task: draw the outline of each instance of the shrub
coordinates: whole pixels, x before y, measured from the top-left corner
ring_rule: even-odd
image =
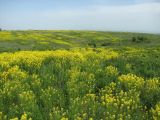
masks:
[[[88,43],[88,45],[94,48],[98,47],[97,46],[96,43]]]
[[[159,120],[160,118],[160,103],[157,103],[155,107],[151,109],[152,117],[152,119],[157,120]]]
[[[154,78],[155,79],[148,80],[146,81],[143,88],[142,89],[140,97],[143,105],[147,107],[147,109],[151,109],[152,108],[156,106],[154,105],[158,104],[156,103],[160,101],[160,83],[158,79]]]
[[[136,42],[136,37],[132,37],[132,42]]]
[[[145,42],[148,40],[147,38],[142,36],[137,36],[139,37],[132,37],[132,42],[134,42],[138,43]]]
[[[123,119],[130,120],[138,120],[159,119],[160,86],[160,81],[158,77],[159,75],[159,49],[155,50],[141,49],[128,48],[124,50],[118,50],[99,48],[82,48],[80,49],[62,50],[39,52],[41,51],[31,52],[26,52],[4,53],[0,54],[0,119],[5,120],[11,119],[15,120],[26,119],[41,120],[45,119],[66,120],[74,119],[79,120],[106,120],[116,120],[114,119],[123,120]],[[148,73],[150,78],[149,81],[144,71],[153,71]]]
[[[122,75],[118,78],[119,80],[120,85],[121,87],[124,91],[128,91],[133,89],[137,91],[140,91],[142,88],[144,84],[144,79],[133,74],[128,74],[126,75]]]

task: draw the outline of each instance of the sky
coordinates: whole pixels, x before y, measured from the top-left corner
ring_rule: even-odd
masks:
[[[84,30],[95,30],[114,31],[137,32],[160,33],[160,0],[0,0],[0,28],[8,30],[26,30],[30,29],[43,30]]]

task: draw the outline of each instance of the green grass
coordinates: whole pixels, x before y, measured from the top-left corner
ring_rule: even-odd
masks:
[[[34,30],[36,31],[1,31],[0,34],[0,52],[9,52],[21,50],[48,50],[63,49],[67,49],[77,47],[95,47],[95,44],[97,48],[104,47],[111,47],[113,48],[122,47],[128,46],[133,47],[151,47],[160,46],[160,35],[151,34],[139,33],[114,32],[86,31],[52,31],[54,30],[49,31],[45,31],[41,30],[42,31],[38,31]],[[132,37],[136,37],[138,36],[147,37],[147,40],[140,43],[136,43],[132,42]]]
[[[0,34],[0,111],[0,120],[81,120],[160,120],[160,35],[153,34],[135,33],[89,31],[38,31],[1,31]],[[145,38],[139,41],[138,37]],[[135,37],[136,41],[132,38]]]

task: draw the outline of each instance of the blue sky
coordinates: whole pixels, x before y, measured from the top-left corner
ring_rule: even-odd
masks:
[[[160,0],[0,0],[0,27],[3,29],[18,29],[22,30],[31,29],[65,29],[86,30],[95,30],[118,31],[126,31],[145,32],[160,33]]]

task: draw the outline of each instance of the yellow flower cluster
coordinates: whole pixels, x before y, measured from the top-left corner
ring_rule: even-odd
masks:
[[[140,77],[135,76],[137,75],[132,74],[128,74],[126,75],[122,75],[118,77],[119,80],[122,87],[124,87],[125,91],[126,90],[134,89],[137,90],[141,89],[144,84],[144,79]]]
[[[118,71],[116,67],[112,66],[107,66],[105,70],[106,70],[106,74],[110,76],[117,76],[118,75]]]
[[[155,120],[159,120],[160,118],[160,103],[156,103],[158,104],[156,105],[154,110],[152,107],[151,111],[153,115],[153,119]]]
[[[41,120],[45,119],[50,120],[90,120],[130,120],[134,119],[138,120],[159,119],[160,113],[159,114],[160,90],[160,80],[157,68],[149,62],[146,62],[147,69],[151,66],[151,70],[147,71],[144,65],[144,71],[140,68],[134,69],[135,65],[131,58],[132,56],[125,57],[116,51],[109,49],[101,49],[83,48],[81,49],[62,50],[50,51],[24,51],[12,53],[4,53],[0,54],[0,119],[5,120],[11,119],[12,120]],[[140,64],[143,65],[142,61],[135,60]],[[129,50],[130,55],[131,50]]]
[[[24,113],[21,117],[20,119],[16,118],[18,117],[11,119],[10,120],[33,120],[30,118],[28,118],[26,113]]]

